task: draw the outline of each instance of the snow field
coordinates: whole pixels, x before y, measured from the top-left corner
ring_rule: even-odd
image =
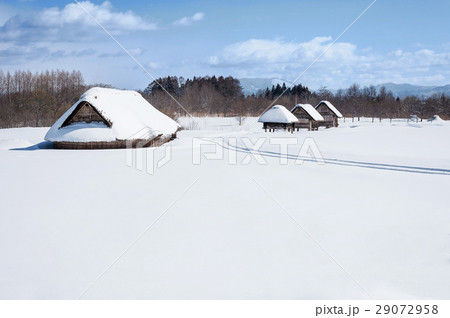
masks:
[[[88,299],[365,299],[445,299],[449,299],[450,220],[448,194],[450,183],[450,125],[446,122],[407,123],[404,119],[371,123],[371,119],[340,121],[340,127],[313,131],[264,133],[256,118],[247,118],[241,127],[234,118],[196,118],[196,128],[189,118],[180,118],[179,123],[192,129],[180,131],[178,139],[165,145],[171,148],[171,160],[152,175],[126,165],[126,149],[96,151],[39,149],[36,145],[43,141],[47,128],[0,129],[1,208],[0,213],[0,299],[76,299],[141,233],[158,220],[82,297]],[[285,165],[274,155],[280,149],[267,140],[260,149],[267,164],[261,166],[253,159],[246,165],[240,163],[249,153],[238,152],[238,165],[228,165],[226,150],[221,160],[202,160],[200,165],[192,165],[193,138],[211,138],[238,139],[238,147],[245,148],[242,139],[277,138],[297,138],[298,144],[289,147],[289,155],[297,155],[305,138],[311,137],[328,163],[322,165],[309,161],[297,166],[292,159]]]

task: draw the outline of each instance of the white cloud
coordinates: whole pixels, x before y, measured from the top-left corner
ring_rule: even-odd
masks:
[[[13,16],[17,14],[16,9],[13,8],[8,5],[4,4],[5,3],[0,3],[0,25],[2,25],[3,24]]]
[[[203,20],[205,15],[204,14],[203,12],[200,12],[196,13],[192,16],[186,16],[175,21],[171,24],[178,26],[189,26],[193,24],[194,22]]]
[[[221,64],[234,65],[251,63],[249,64],[258,63],[274,63],[287,62],[295,56],[296,52],[299,48],[299,45],[295,43],[287,43],[275,40],[251,39],[250,40],[230,45],[224,48],[222,52],[219,56],[213,56],[210,60],[213,65]]]
[[[17,15],[7,20],[0,28],[0,40],[21,43],[39,42],[44,40],[51,41],[78,41],[82,39],[92,38],[93,36],[101,31],[95,22],[80,6],[90,13],[98,22],[108,30],[114,33],[121,33],[135,31],[145,31],[157,29],[157,25],[149,22],[131,11],[121,12],[115,11],[113,6],[108,0],[99,5],[97,5],[89,1],[84,1],[79,4],[71,3],[62,8],[57,7],[47,8],[37,12],[28,17]]]
[[[20,65],[34,60],[45,61],[54,61],[66,58],[70,58],[70,59],[82,57],[91,56],[95,54],[97,50],[90,48],[75,50],[64,50],[62,49],[52,50],[46,47],[39,46],[33,47],[22,47],[12,46],[5,48],[0,48],[0,64],[7,65]]]
[[[448,51],[442,52],[436,52],[432,50],[422,48],[415,51],[410,51],[396,50],[384,56],[380,56],[371,66],[373,77],[378,83],[385,82],[407,83],[421,85],[441,85],[446,82],[450,82],[450,54]]]
[[[165,63],[157,62],[149,62],[147,65],[149,68],[154,70],[156,69],[160,69],[166,67]]]
[[[227,46],[223,50],[219,55],[210,58],[211,65],[221,65],[219,64],[232,65],[259,64],[261,63],[281,65],[282,64],[302,64],[307,62],[311,62],[328,47],[331,37],[317,37],[308,42],[287,42],[279,40],[252,39]],[[336,43],[322,57],[323,60],[334,61],[344,57],[348,60],[353,60],[356,58],[355,53],[356,46],[349,43]]]
[[[123,52],[113,53],[110,48],[106,51],[102,45],[110,41],[100,28],[86,12],[75,3],[70,3],[61,8],[55,7],[42,9],[27,16],[16,15],[8,19],[0,28],[0,63],[6,65],[27,65],[33,61],[52,61],[71,58],[78,61],[88,59],[97,52],[108,52],[98,57],[117,56],[123,56]],[[129,33],[135,31],[146,31],[155,29],[156,25],[147,21],[131,11],[117,11],[110,2],[106,1],[101,4],[94,4],[89,1],[79,2],[93,17],[109,31],[115,34],[120,33]],[[139,48],[128,50],[134,55],[141,55],[143,50]]]
[[[108,0],[99,5],[94,4],[89,1],[85,1],[83,2],[67,4],[62,10],[57,7],[46,9],[44,9],[37,17],[38,24],[49,27],[56,26],[61,26],[67,24],[77,25],[82,24],[92,26],[96,25],[95,21],[83,10],[85,10],[97,20],[102,25],[112,30],[126,31],[137,30],[152,30],[156,29],[156,25],[146,21],[132,11],[120,12],[115,12],[112,4]]]
[[[415,51],[396,50],[386,54],[375,53],[373,49],[367,49],[358,50],[357,46],[351,43],[343,42],[338,42],[331,46],[325,53],[299,80],[309,86],[315,88],[326,86],[335,88],[344,87],[356,82],[362,85],[378,84],[384,82],[407,82],[415,84],[432,85],[446,78],[450,81],[450,53],[444,49],[442,54],[429,49],[421,48]],[[319,55],[327,49],[331,42],[332,37],[318,37],[306,42],[289,42],[278,39],[273,40],[263,39],[253,39],[228,45],[219,54],[209,57],[209,65],[216,69],[225,69],[239,77],[277,77],[292,81],[298,77]]]
[[[443,53],[437,53],[432,50],[428,49],[422,49],[412,52],[404,52],[401,50],[394,51],[392,54],[395,56],[393,63],[399,64],[405,67],[415,67],[413,68],[423,67],[427,68],[437,66],[442,66],[449,65],[450,57],[450,53],[447,52]]]
[[[120,51],[102,53],[97,57],[104,58],[108,58],[112,57],[113,58],[118,57],[122,57],[127,56],[126,52],[122,50],[118,50]],[[138,56],[140,55],[145,51],[140,48],[134,48],[126,50],[133,56]]]

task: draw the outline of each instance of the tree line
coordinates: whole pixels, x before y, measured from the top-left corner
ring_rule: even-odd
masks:
[[[313,93],[306,87],[299,84],[287,89],[286,84],[274,86],[270,89],[268,88],[250,96],[245,95],[238,79],[231,77],[216,76],[194,77],[191,79],[184,79],[183,77],[167,76],[169,77],[159,78],[149,84],[146,89],[141,92],[144,97],[152,104],[156,106],[165,113],[175,117],[191,114],[195,116],[212,116],[216,115],[221,116],[258,116],[279,96],[284,92],[282,97],[277,102],[289,106],[294,101],[301,101],[310,98]]]
[[[86,88],[83,77],[80,71],[74,71],[70,72],[61,70],[56,70],[46,71],[39,73],[32,73],[29,71],[17,71],[13,73],[7,72],[5,75],[0,69],[0,127],[5,128],[31,126],[50,126],[71,106],[77,101]]]
[[[186,80],[182,77],[174,77],[168,76],[152,82],[141,94],[151,103],[168,114],[175,117],[190,114],[197,116],[213,115],[226,116],[258,116],[273,104],[281,104],[290,109],[299,103],[317,104],[322,100],[328,100],[338,108],[344,116],[359,120],[360,117],[383,118],[407,118],[411,115],[415,115],[420,118],[428,118],[436,114],[450,120],[450,97],[443,94],[435,94],[429,97],[408,96],[403,98],[395,97],[392,92],[383,87],[378,90],[373,86],[361,87],[357,84],[353,84],[347,89],[340,89],[335,92],[322,88],[316,91],[312,91],[306,86],[299,84],[287,87],[285,83],[272,86],[249,96],[245,96],[238,80],[231,77],[196,77]]]
[[[314,92],[300,83],[291,87],[278,84],[251,95],[245,95],[238,80],[232,77],[214,76],[194,77],[190,79],[173,76],[166,76],[150,83],[141,93],[154,106],[173,118],[190,114],[197,116],[234,116],[240,118],[247,116],[258,116],[270,106],[274,104],[281,104],[289,109],[298,103],[307,103],[315,105],[322,100],[329,100],[346,116],[357,120],[361,117],[382,118],[405,118],[415,114],[422,119],[437,114],[445,119],[450,119],[450,97],[443,94],[436,94],[429,97],[408,96],[403,98],[396,97],[384,87],[378,90],[373,86],[364,87],[354,84],[347,89],[342,89],[332,92],[324,87]],[[32,126],[50,126],[71,106],[77,101],[84,91],[93,86],[112,87],[104,84],[86,85],[80,71],[53,70],[36,73],[25,71],[8,72],[4,74],[0,69],[0,128]]]
[[[394,96],[392,92],[388,90],[383,86],[378,90],[373,86],[361,87],[355,83],[347,89],[339,89],[334,94],[326,89],[320,89],[317,93],[318,99],[325,99],[330,101],[339,108],[345,117],[359,118],[362,117],[371,117],[373,121],[376,117],[380,119],[385,118],[408,118],[412,115],[422,119],[427,119],[434,115],[438,115],[445,119],[450,119],[450,97],[444,94],[437,93],[428,97],[408,96],[401,98]]]

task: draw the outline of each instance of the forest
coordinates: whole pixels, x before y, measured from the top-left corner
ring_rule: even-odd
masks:
[[[396,97],[383,86],[378,91],[374,86],[364,87],[354,84],[346,89],[340,89],[333,93],[325,87],[313,92],[301,83],[288,88],[285,84],[271,87],[254,94],[246,96],[242,90],[238,79],[232,77],[214,76],[194,77],[190,79],[173,76],[168,76],[154,80],[140,93],[154,106],[173,118],[190,114],[194,116],[233,116],[239,118],[247,116],[260,116],[271,104],[281,104],[290,109],[297,103],[307,103],[315,105],[321,100],[329,100],[348,118],[358,120],[362,117],[369,117],[373,119],[392,118],[408,118],[411,114],[426,119],[436,114],[445,119],[450,119],[450,97],[442,94],[436,94],[429,97],[408,96],[403,98]],[[53,70],[37,73],[26,71],[19,71],[3,73],[0,69],[0,128],[50,126],[71,106],[76,102],[84,91],[93,86],[113,87],[107,84],[86,84],[80,71]]]

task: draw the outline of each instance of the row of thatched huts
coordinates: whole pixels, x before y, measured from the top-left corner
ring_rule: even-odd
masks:
[[[263,123],[263,129],[271,131],[278,129],[286,129],[289,131],[299,130],[301,128],[305,128],[309,130],[316,130],[321,126],[327,127],[338,127],[338,119],[343,117],[341,113],[337,109],[337,108],[328,101],[321,101],[314,107],[309,104],[298,104],[290,111],[281,105],[276,105],[265,112],[263,114],[258,121]]]
[[[102,149],[157,146],[175,138],[180,125],[164,114],[149,104],[138,92],[95,87],[90,89],[65,113],[59,118],[46,134],[45,139],[52,142],[55,148],[64,149]],[[265,130],[285,129],[292,131],[304,128],[311,130],[317,130],[319,126],[332,127],[338,127],[338,118],[342,117],[341,113],[328,101],[321,101],[316,107],[306,104],[298,104],[290,111],[280,105],[275,105],[263,114],[259,119]]]

